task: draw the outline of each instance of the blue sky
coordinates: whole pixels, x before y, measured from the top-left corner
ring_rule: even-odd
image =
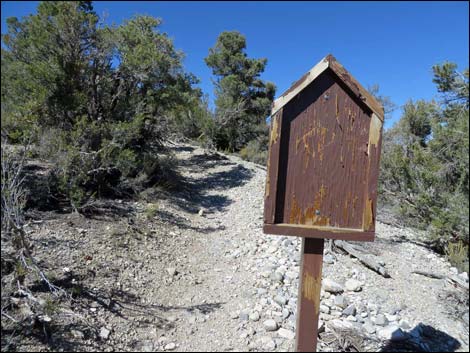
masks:
[[[209,47],[213,46],[219,33],[225,30],[238,30],[247,37],[247,52],[250,57],[268,57],[268,65],[261,78],[274,82],[278,87],[277,96],[328,53],[332,53],[365,87],[376,83],[380,85],[382,94],[390,96],[395,103],[402,105],[409,99],[430,99],[438,97],[432,79],[432,65],[448,60],[456,62],[461,70],[469,66],[469,2],[286,2],[147,2],[143,1],[115,2],[94,2],[94,7],[98,14],[107,13],[107,22],[118,24],[136,14],[147,14],[163,19],[162,30],[174,39],[175,46],[186,53],[185,68],[201,79],[200,87],[213,99],[213,89],[210,69],[203,63]],[[2,33],[5,33],[5,19],[11,16],[21,17],[35,12],[37,2],[9,2],[1,2]],[[386,124],[386,128],[399,118],[401,111],[397,110]]]

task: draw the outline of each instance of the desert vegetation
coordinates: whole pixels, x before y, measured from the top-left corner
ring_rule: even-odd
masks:
[[[60,300],[73,300],[78,287],[65,288],[35,258],[35,249],[28,236],[31,224],[42,221],[32,215],[39,210],[89,217],[103,200],[147,201],[155,190],[199,195],[190,183],[184,183],[179,162],[170,148],[182,141],[197,145],[223,160],[217,152],[237,155],[248,161],[265,166],[268,150],[269,114],[276,92],[276,85],[260,78],[269,63],[268,58],[250,58],[246,37],[237,31],[221,32],[204,60],[214,77],[215,108],[211,109],[206,95],[196,86],[200,79],[183,68],[183,52],[176,49],[169,35],[161,31],[161,19],[142,15],[132,17],[118,25],[108,25],[94,10],[91,1],[40,2],[36,14],[21,19],[9,17],[7,32],[2,34],[1,63],[1,120],[2,158],[1,169],[2,269],[2,350],[11,348],[9,337],[17,335],[18,330],[48,329],[51,316]],[[394,224],[418,229],[423,242],[448,258],[460,271],[468,271],[469,220],[469,71],[458,68],[454,63],[446,62],[433,66],[433,78],[439,97],[437,101],[409,100],[402,109],[401,118],[390,128],[384,131],[379,188],[381,207],[391,211]],[[145,219],[152,220],[162,212],[156,199],[145,207]],[[380,96],[375,85],[369,90],[384,104],[387,113],[396,108],[391,97]],[[28,298],[27,319],[18,320],[13,313],[21,309],[20,298]],[[34,291],[39,284],[53,295],[51,299],[38,299]]]

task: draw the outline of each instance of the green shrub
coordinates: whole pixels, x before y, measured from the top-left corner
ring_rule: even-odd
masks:
[[[242,159],[250,161],[262,165],[266,165],[268,155],[267,144],[263,144],[257,139],[249,142],[246,146],[241,149],[239,153]]]
[[[146,205],[145,214],[145,215],[149,220],[155,217],[157,213],[159,208],[158,204],[153,203],[149,203]]]
[[[404,106],[402,118],[390,129],[384,132],[379,191],[383,201],[395,206],[399,211],[405,224],[425,229],[427,238],[437,251],[448,254],[449,258],[456,264],[466,263],[462,258],[469,255],[461,249],[468,249],[469,239],[469,118],[468,70],[461,74],[457,72],[455,64],[445,64],[434,67],[435,81],[442,96],[442,103],[419,101],[410,101]],[[457,249],[455,244],[461,244]]]
[[[450,262],[457,268],[462,272],[469,272],[469,262],[468,253],[469,247],[462,242],[455,243],[449,243],[446,250],[446,254]]]

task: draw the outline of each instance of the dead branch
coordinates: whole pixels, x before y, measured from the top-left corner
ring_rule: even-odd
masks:
[[[336,240],[334,243],[337,247],[342,249],[350,255],[356,258],[367,267],[378,273],[384,277],[389,278],[391,277],[385,268],[372,258],[375,255],[370,255],[368,256],[360,253],[359,248],[350,244],[340,240]]]
[[[412,271],[411,273],[420,275],[431,278],[436,279],[442,279],[446,278],[445,276],[438,274],[429,272],[421,271]]]

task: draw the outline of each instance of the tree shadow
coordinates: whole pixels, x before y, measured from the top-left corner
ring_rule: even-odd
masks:
[[[59,286],[71,295],[71,306],[74,312],[82,313],[88,311],[90,307],[94,307],[120,319],[131,322],[137,327],[154,327],[167,331],[175,328],[175,323],[166,319],[164,314],[171,311],[180,311],[192,313],[208,314],[222,308],[225,302],[206,303],[184,306],[168,306],[160,304],[141,304],[142,297],[124,290],[101,288],[90,288],[82,282],[87,276],[69,273],[52,282],[55,286]],[[100,350],[100,330],[102,326],[97,322],[75,322],[65,324],[60,321],[54,320],[49,323],[38,323],[33,331],[29,332],[30,336],[47,345],[54,351],[81,351],[85,348],[93,351]],[[30,287],[33,293],[41,292],[45,293],[49,291],[44,283],[38,282]],[[82,338],[73,337],[71,330],[80,330]],[[2,335],[9,333],[2,331]]]
[[[380,352],[453,352],[460,348],[461,344],[457,339],[442,331],[436,329],[431,326],[420,323],[410,331],[405,332],[404,339],[400,340],[387,341],[385,345],[380,350]]]
[[[225,226],[221,225],[214,227],[209,226],[207,227],[202,227],[192,226],[187,219],[183,217],[164,210],[158,210],[157,212],[158,218],[177,227],[178,229],[191,230],[201,233],[205,233],[205,234],[217,231],[224,230]]]
[[[192,152],[196,149],[194,147],[185,145],[186,146],[173,146],[172,145],[171,150],[178,152]]]
[[[196,213],[202,208],[208,213],[225,210],[233,201],[225,195],[210,193],[210,191],[219,190],[225,190],[244,185],[247,182],[253,177],[253,171],[239,164],[232,162],[225,156],[217,154],[211,154],[195,155],[185,161],[181,161],[181,165],[185,166],[188,170],[198,170],[209,172],[205,177],[185,177],[180,188],[171,193],[166,193],[167,197],[172,200],[177,207],[187,212]],[[210,173],[210,170],[221,165],[232,166],[229,170]]]

